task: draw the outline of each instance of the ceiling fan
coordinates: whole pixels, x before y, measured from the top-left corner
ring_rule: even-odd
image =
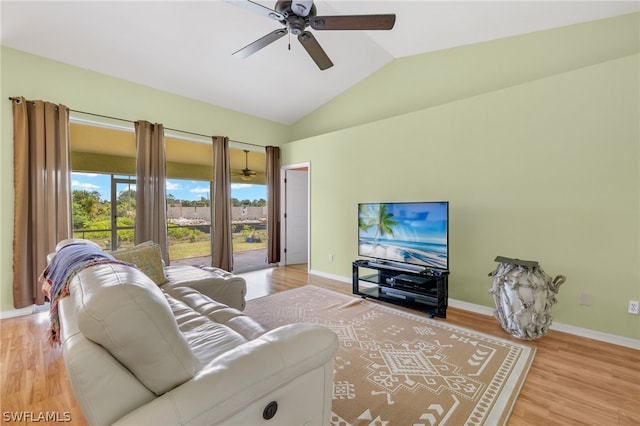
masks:
[[[324,70],[333,66],[332,62],[311,32],[305,30],[309,26],[315,30],[389,30],[393,28],[396,18],[395,14],[359,15],[325,16],[316,16],[316,7],[311,0],[276,0],[274,10],[249,0],[226,0],[227,2],[247,9],[277,21],[285,26],[266,35],[233,53],[236,57],[245,58],[279,39],[289,33],[295,35],[304,48],[320,69]]]
[[[240,171],[236,172],[233,172],[234,175],[240,175],[242,180],[247,181],[249,181],[253,179],[258,173],[257,171],[249,169],[248,166],[248,158],[249,150],[243,150],[245,154],[245,168]]]

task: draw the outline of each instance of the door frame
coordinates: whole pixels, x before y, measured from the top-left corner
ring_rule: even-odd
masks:
[[[280,203],[280,220],[282,225],[280,231],[281,245],[281,249],[279,266],[286,266],[286,257],[285,248],[287,232],[287,222],[285,217],[286,211],[286,186],[285,181],[286,171],[291,170],[306,170],[307,174],[307,258],[307,270],[309,272],[311,256],[311,230],[310,226],[311,218],[310,192],[311,184],[311,162],[304,162],[283,166],[281,166],[280,173],[280,186],[281,190]]]

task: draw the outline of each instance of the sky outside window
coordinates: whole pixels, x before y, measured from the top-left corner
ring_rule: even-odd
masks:
[[[181,200],[197,201],[203,197],[207,199],[210,197],[210,188],[208,182],[202,181],[183,179],[172,179],[168,178],[166,182],[167,194],[173,195],[176,199]],[[110,175],[93,173],[72,172],[72,190],[86,190],[90,192],[95,191],[99,192],[102,200],[110,200]],[[252,200],[266,199],[266,185],[258,185],[247,183],[232,183],[232,198],[236,198],[240,200]]]

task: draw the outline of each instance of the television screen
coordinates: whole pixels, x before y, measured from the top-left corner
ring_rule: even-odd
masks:
[[[448,270],[448,202],[402,202],[400,203],[359,203],[358,208],[358,255],[377,259]]]

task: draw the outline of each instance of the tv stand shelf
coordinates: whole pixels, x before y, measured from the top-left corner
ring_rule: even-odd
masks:
[[[365,298],[371,298],[415,309],[429,314],[433,317],[446,318],[446,313],[448,302],[448,271],[426,268],[417,269],[407,266],[390,262],[383,262],[368,260],[355,260],[353,264],[352,278],[353,282],[353,293]]]

